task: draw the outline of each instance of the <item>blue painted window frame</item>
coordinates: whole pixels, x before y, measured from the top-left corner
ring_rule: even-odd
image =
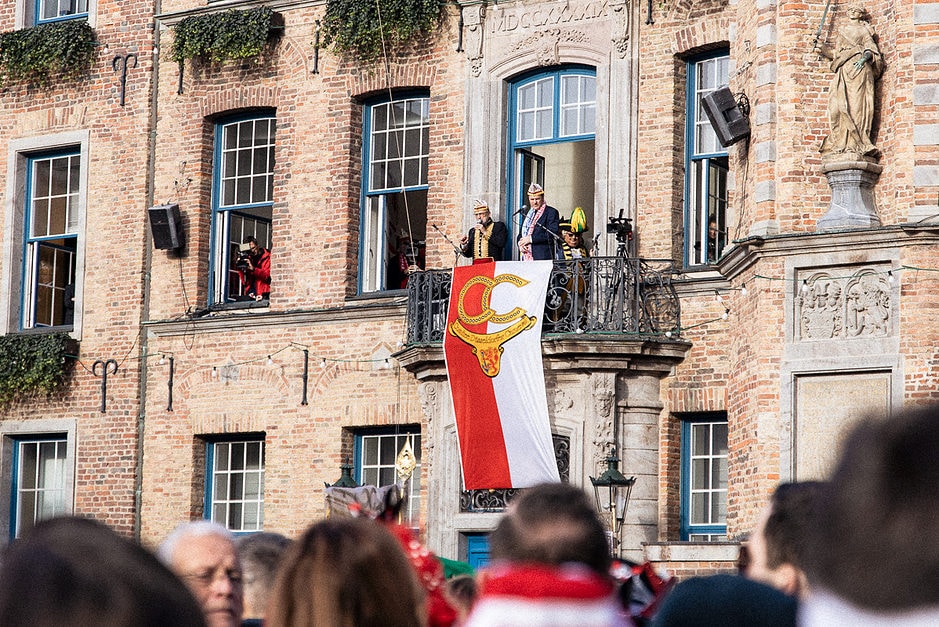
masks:
[[[371,478],[371,473],[366,473],[366,467],[381,467],[378,473],[379,478],[383,475],[389,480],[377,486],[391,485],[397,481],[397,476],[394,470],[394,462],[406,438],[413,436],[412,447],[418,463],[411,476],[409,490],[410,497],[403,515],[403,523],[412,527],[417,527],[419,523],[421,500],[421,431],[419,425],[400,425],[398,426],[359,428],[354,431],[353,454],[353,477],[358,485],[365,485],[366,481]],[[365,438],[380,438],[382,447],[390,438],[394,437],[393,456],[389,464],[385,463],[374,464],[366,463]],[[380,463],[382,448],[377,453]]]
[[[265,110],[219,118],[214,124],[214,155],[210,262],[209,266],[210,278],[209,305],[230,302],[238,298],[243,290],[239,280],[234,286],[237,275],[233,270],[237,247],[247,235],[254,235],[261,246],[270,250],[272,235],[272,217],[274,198],[273,180],[276,170],[274,156],[276,149],[276,112],[270,108]],[[225,202],[224,183],[230,178],[224,153],[232,148],[266,150],[268,158],[264,168],[255,171],[254,152],[252,156],[251,172],[247,175],[237,170],[234,176],[237,195],[237,177],[252,182],[262,176],[268,179],[267,197],[261,201],[250,199],[246,202]],[[249,122],[257,123],[261,121],[271,121],[269,140],[266,144],[255,143],[230,147],[225,142],[225,130]],[[232,222],[243,225],[238,236],[233,241]]]
[[[531,181],[522,180],[518,173],[518,156],[520,152],[533,146],[558,143],[596,140],[596,69],[587,65],[571,64],[546,71],[538,70],[527,72],[510,82],[508,98],[508,135],[506,145],[506,199],[505,216],[513,216],[520,206],[527,203],[527,186]],[[593,122],[594,132],[578,133],[561,135],[562,87],[563,77],[579,77],[592,78],[594,95],[593,108]],[[519,120],[519,91],[534,83],[552,79],[551,107],[551,136],[523,140],[518,138]],[[509,241],[514,243],[515,235],[524,216],[520,215],[506,221],[509,232]]]
[[[721,250],[726,243],[728,156],[727,150],[721,146],[702,108],[701,97],[713,90],[726,85],[729,62],[729,51],[725,48],[690,58],[686,65],[687,86],[686,97],[685,159],[684,246],[685,267],[708,267],[719,258]],[[717,72],[719,78],[715,85],[706,86],[707,91],[699,91],[699,72],[708,64],[722,64],[724,68]],[[718,234],[715,242],[709,242],[708,229],[710,216],[715,217]],[[708,140],[709,146],[698,147],[698,130]]]
[[[23,530],[20,526],[21,500],[21,490],[29,489],[21,486],[22,476],[22,446],[32,444],[55,443],[57,452],[60,445],[63,449],[62,456],[55,458],[61,460],[60,467],[55,472],[60,473],[61,485],[53,488],[62,493],[63,498],[67,496],[69,492],[66,482],[68,475],[66,466],[70,461],[70,454],[68,450],[68,437],[66,433],[51,433],[49,434],[36,434],[9,436],[12,443],[11,470],[10,515],[9,536],[11,540],[19,536]],[[70,504],[63,501],[61,508],[54,507],[55,511],[45,518],[68,513]],[[37,517],[34,512],[32,524],[39,522],[44,517]]]
[[[681,461],[680,512],[680,540],[687,541],[694,535],[726,536],[727,472],[727,419],[726,412],[709,412],[682,416],[681,421],[681,444],[680,457]],[[706,523],[695,523],[692,519],[693,490],[713,495],[723,493],[723,517],[719,512],[714,521],[712,508],[708,507],[710,520]],[[711,425],[711,439],[708,445],[708,455],[696,455],[692,447],[694,443],[692,437],[694,428]],[[704,488],[693,487],[693,462],[696,458],[706,463],[708,471]],[[723,447],[723,455],[714,455],[713,426],[721,426],[724,434]],[[718,465],[723,459],[723,472],[718,471],[718,486],[716,489],[713,482],[713,462],[718,459]],[[719,488],[722,475],[723,489]],[[713,502],[708,498],[709,506]]]
[[[44,6],[51,3],[55,3],[58,6],[62,4],[63,0],[35,0],[34,9],[34,24],[40,24],[67,20],[76,19],[87,19],[89,14],[88,11],[88,0],[65,0],[67,2],[79,5],[73,12],[65,14],[60,14],[56,16],[47,18],[42,18]],[[83,9],[80,5],[84,4]]]
[[[212,438],[205,441],[205,481],[203,518],[207,520],[215,520],[237,535],[253,533],[264,530],[264,503],[266,460],[266,439],[264,434],[240,434],[227,437]],[[237,444],[252,445],[260,443],[259,468],[247,469],[247,464],[243,464],[243,468],[232,468],[232,457],[228,458],[229,462],[223,472],[229,476],[238,475],[242,477],[240,490],[242,498],[217,499],[216,468],[215,468],[219,446],[230,447]],[[215,505],[250,503],[259,504],[257,523],[245,528],[242,511],[242,523],[238,529],[229,524],[231,511],[226,508],[225,520],[219,520],[215,515]],[[258,499],[244,499],[245,482],[244,477],[248,472],[259,475]],[[228,481],[228,490],[232,489],[232,483]]]
[[[20,305],[20,329],[26,329],[42,327],[73,328],[73,322],[66,321],[62,310],[63,319],[56,323],[55,301],[64,299],[67,285],[76,285],[76,265],[80,235],[78,227],[80,223],[82,164],[80,151],[77,147],[62,150],[46,151],[31,154],[26,157],[26,189],[24,205],[24,215],[23,260],[20,291],[22,298]],[[52,211],[57,198],[67,207],[63,216],[64,228],[59,232],[40,234],[34,233],[34,219],[37,213],[38,195],[35,170],[40,162],[50,162],[49,193],[40,197],[49,202],[48,210]],[[50,320],[37,319],[42,281],[43,265],[39,260],[44,250],[53,252],[54,259],[51,283],[45,287],[51,289]],[[68,159],[69,169],[65,183],[66,194],[53,193],[52,175],[55,170],[51,164],[62,159]],[[67,259],[64,281],[57,270],[59,258],[62,254],[71,256]],[[53,221],[51,217],[47,217],[46,225]],[[76,171],[71,171],[74,164]]]
[[[397,224],[389,224],[389,203],[405,205],[410,223],[407,233],[417,242],[426,238],[426,230],[429,164],[432,151],[430,112],[431,101],[429,91],[410,89],[396,91],[391,94],[367,101],[363,104],[362,161],[359,243],[359,267],[357,289],[359,294],[386,291],[400,288],[389,284],[388,261],[398,242],[388,240],[399,235]],[[399,157],[404,169],[405,156],[418,161],[418,181],[409,183],[405,180],[408,172],[402,171],[399,185],[373,184],[373,176],[378,162],[385,160],[393,162],[399,159],[389,156],[390,142],[379,144],[372,135],[381,131],[374,129],[374,114],[379,107],[393,107],[392,103],[404,102],[406,107],[420,101],[422,122],[415,127],[405,124],[402,134],[405,138],[404,156]],[[407,155],[408,146],[414,146],[413,139],[420,137],[418,154]],[[376,151],[383,151],[385,159],[377,158]]]

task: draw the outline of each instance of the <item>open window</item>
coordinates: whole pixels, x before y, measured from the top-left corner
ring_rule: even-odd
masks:
[[[240,254],[240,248],[250,236],[255,238],[259,246],[267,251],[271,250],[272,230],[274,150],[276,120],[272,112],[225,119],[216,124],[215,151],[212,267],[213,303],[223,303],[244,300],[256,300],[250,294],[252,283],[252,273],[248,271]],[[276,278],[269,277],[266,283],[267,292]]]
[[[516,216],[507,222],[513,244],[524,215],[517,210],[527,203],[527,188],[534,181],[545,187],[547,203],[557,209],[563,217],[569,217],[575,207],[580,207],[591,217],[594,209],[596,105],[596,78],[594,69],[580,66],[566,66],[550,71],[524,75],[511,84],[509,105],[510,109],[508,191],[507,196],[509,205],[505,214]]]
[[[364,293],[406,288],[409,268],[423,268],[427,225],[428,171],[430,130],[429,121],[429,98],[424,95],[408,95],[367,104],[364,111],[363,154],[364,167],[360,240],[359,292]]]
[[[691,267],[717,263],[726,244],[728,193],[728,156],[712,127],[702,105],[702,97],[728,84],[729,55],[726,51],[697,58],[687,64],[686,163],[685,200],[685,265]]]

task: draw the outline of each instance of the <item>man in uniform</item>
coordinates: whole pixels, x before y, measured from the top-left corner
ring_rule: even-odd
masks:
[[[502,221],[492,221],[490,210],[486,202],[481,200],[476,200],[474,204],[474,215],[476,219],[476,223],[466,236],[461,239],[461,251],[464,256],[476,260],[490,258],[495,261],[503,261],[505,247],[508,237],[507,227]]]

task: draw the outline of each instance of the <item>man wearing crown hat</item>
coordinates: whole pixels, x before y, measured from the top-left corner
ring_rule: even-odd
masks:
[[[517,241],[522,260],[553,260],[555,256],[555,249],[559,240],[558,229],[560,217],[558,211],[545,203],[544,190],[541,185],[532,182],[527,192],[530,209],[526,215]]]
[[[507,226],[502,222],[492,220],[490,210],[486,202],[477,199],[474,203],[474,215],[477,221],[474,227],[470,229],[468,235],[461,238],[461,251],[464,256],[475,260],[484,259],[491,259],[495,261],[503,261],[505,247],[508,237]]]

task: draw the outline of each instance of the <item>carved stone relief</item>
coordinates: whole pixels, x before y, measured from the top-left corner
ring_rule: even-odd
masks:
[[[464,48],[470,64],[471,75],[475,78],[480,77],[483,61],[484,26],[485,10],[485,5],[469,5],[462,8],[464,28]]]
[[[625,58],[628,51],[629,46],[631,19],[631,3],[625,0],[611,0],[609,6],[613,13],[612,42],[620,58]]]
[[[600,463],[607,455],[613,444],[615,411],[615,373],[599,373],[592,376],[590,381],[593,391],[594,412],[596,423],[594,430],[594,450],[593,454],[595,465]]]
[[[438,394],[437,389],[438,383],[431,381],[426,381],[418,384],[418,391],[420,399],[421,408],[426,420],[427,435],[424,439],[424,445],[431,454],[437,439],[434,435],[439,409]]]
[[[890,334],[891,303],[891,289],[883,275],[870,269],[866,269],[849,276],[834,276],[826,272],[819,272],[805,278],[796,301],[796,319],[798,323],[798,340],[816,340],[864,337],[883,337]]]
[[[535,64],[541,66],[552,66],[560,63],[559,47],[561,43],[587,43],[591,40],[584,32],[572,29],[551,28],[533,32],[524,39],[520,41],[511,49],[511,53],[516,54],[535,52]]]

